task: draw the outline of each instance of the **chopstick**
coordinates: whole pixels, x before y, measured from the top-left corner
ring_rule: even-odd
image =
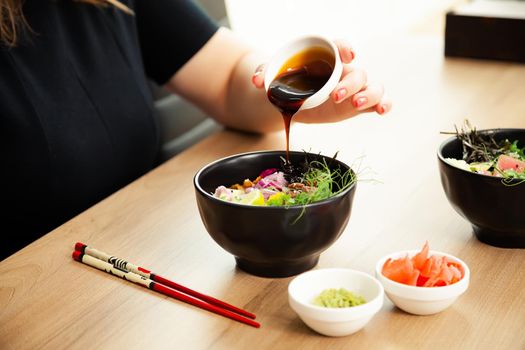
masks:
[[[111,256],[108,254],[86,245],[78,241],[75,245],[75,250],[76,250],[111,264],[117,269],[129,271],[179,291],[212,304],[252,319],[257,318],[254,314],[212,297],[198,292],[179,284],[165,278],[144,268],[135,265],[129,262],[115,256]]]
[[[171,288],[146,277],[116,266],[78,250],[75,250],[72,254],[73,259],[90,266],[135,283],[147,288],[158,292],[162,294],[201,308],[254,327],[259,328],[260,324],[254,320],[242,316],[231,311],[198,299]]]

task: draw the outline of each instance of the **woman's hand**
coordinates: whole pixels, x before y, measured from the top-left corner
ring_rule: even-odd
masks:
[[[365,112],[375,112],[382,115],[391,110],[391,101],[384,96],[384,90],[381,84],[367,82],[367,76],[365,71],[354,67],[350,65],[355,57],[353,49],[345,41],[336,41],[340,56],[343,63],[343,73],[341,79],[328,100],[318,107],[301,111],[294,118],[294,120],[307,123],[334,122],[346,119]],[[260,89],[264,88],[264,65],[260,65],[256,70],[252,77],[252,82],[255,87]]]
[[[217,32],[170,80],[167,85],[169,89],[190,101],[214,118],[217,122],[234,129],[260,133],[282,130],[284,123],[281,115],[275,106],[270,103],[263,88],[264,68],[255,69],[261,61],[261,55],[226,28],[220,28]],[[292,120],[307,123],[323,123],[340,121],[364,112],[376,112],[382,115],[391,109],[391,102],[383,96],[383,87],[379,84],[368,83],[365,72],[350,65],[354,57],[353,49],[344,42],[337,42],[344,68],[341,80],[329,99],[320,106],[297,113]]]

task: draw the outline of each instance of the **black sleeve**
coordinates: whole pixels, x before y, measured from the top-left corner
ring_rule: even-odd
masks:
[[[168,81],[211,37],[218,30],[218,25],[199,8],[196,4],[189,0],[135,0],[135,8],[139,39],[146,73],[149,78],[162,85]]]

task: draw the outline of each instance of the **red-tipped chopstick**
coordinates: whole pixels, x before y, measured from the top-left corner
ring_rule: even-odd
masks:
[[[115,256],[111,256],[108,254],[86,245],[78,241],[75,245],[75,250],[87,255],[94,257],[103,261],[109,263],[119,270],[123,270],[134,273],[164,285],[171,288],[212,304],[252,319],[257,318],[254,314],[212,297],[198,292],[169,280],[146,269],[135,265],[129,262]]]
[[[73,259],[80,262],[132,282],[165,295],[223,316],[257,328],[261,325],[257,322],[239,315],[230,311],[189,296],[145,277],[132,272],[117,268],[107,262],[85,254],[80,251],[75,250],[72,254]]]

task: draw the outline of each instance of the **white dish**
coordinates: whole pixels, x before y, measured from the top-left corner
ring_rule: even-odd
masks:
[[[422,287],[407,285],[391,280],[382,274],[382,269],[384,264],[388,258],[394,259],[403,257],[407,255],[411,257],[418,253],[418,250],[409,250],[393,253],[385,256],[378,261],[376,265],[376,276],[383,286],[387,297],[399,308],[409,313],[417,315],[429,315],[441,312],[453,304],[461,294],[462,294],[468,289],[470,276],[470,271],[466,263],[456,257],[446,253],[435,251],[430,251],[428,255],[445,256],[450,260],[461,264],[464,271],[464,275],[462,279],[455,283],[447,286],[433,287]]]
[[[328,268],[308,271],[298,276],[291,281],[288,288],[290,306],[310,328],[321,334],[329,336],[345,336],[356,332],[363,328],[382,307],[384,298],[383,286],[374,277],[359,271],[341,268]],[[314,305],[313,300],[323,291],[330,288],[344,288],[365,298],[366,304],[344,308],[328,308]]]

